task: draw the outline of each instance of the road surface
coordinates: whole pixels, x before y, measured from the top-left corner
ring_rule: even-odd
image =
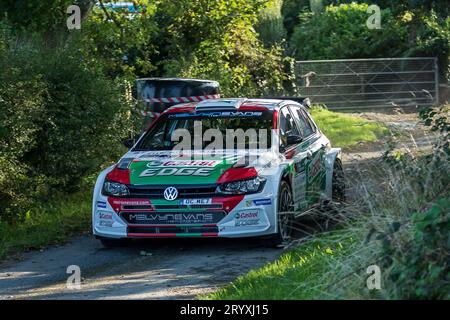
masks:
[[[0,265],[0,299],[193,299],[199,294],[207,293],[233,280],[239,275],[275,259],[283,250],[265,247],[260,240],[254,239],[158,239],[151,241],[140,241],[127,247],[110,249],[105,248],[88,234],[74,239],[63,246],[49,248],[40,252],[31,252],[24,255],[21,261],[7,261]],[[68,289],[66,281],[71,274],[65,273],[72,264],[80,267],[82,281],[79,289]]]

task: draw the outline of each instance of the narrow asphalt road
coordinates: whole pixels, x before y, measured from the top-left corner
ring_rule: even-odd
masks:
[[[229,282],[253,268],[261,266],[277,257],[283,250],[265,247],[260,240],[254,239],[157,239],[149,241],[139,241],[126,247],[110,249],[105,248],[91,236],[80,236],[63,246],[49,248],[41,252],[33,252],[25,254],[20,261],[7,261],[0,265],[0,299],[191,299],[200,294],[208,293]],[[71,274],[66,273],[70,265],[79,265],[82,281],[79,289],[67,287],[67,279]]]

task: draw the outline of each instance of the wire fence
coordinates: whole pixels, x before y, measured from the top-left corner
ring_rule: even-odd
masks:
[[[298,88],[302,96],[308,96],[313,104],[324,104],[331,109],[359,109],[428,106],[438,104],[439,92],[437,58],[427,57],[425,58],[392,58],[370,59],[323,60],[297,61],[295,67]]]

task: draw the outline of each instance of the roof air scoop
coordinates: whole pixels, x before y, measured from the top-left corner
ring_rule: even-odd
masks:
[[[241,105],[245,102],[246,98],[240,98],[238,99],[211,99],[203,101],[198,103],[195,109],[197,112],[200,111],[237,111]]]

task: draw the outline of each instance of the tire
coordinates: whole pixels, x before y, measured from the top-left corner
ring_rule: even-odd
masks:
[[[284,246],[290,242],[291,238],[292,229],[294,220],[294,216],[292,210],[293,204],[293,200],[291,188],[287,182],[283,180],[280,185],[280,189],[278,197],[277,228],[277,233],[269,239],[269,245],[271,246],[280,247]]]
[[[332,202],[337,203],[341,203],[345,201],[346,199],[345,190],[345,188],[346,190],[344,173],[341,161],[338,159],[336,159],[333,166],[332,187]]]
[[[105,238],[100,238],[100,241],[104,247],[109,248],[123,247],[127,245],[129,243],[129,239],[123,239]]]

